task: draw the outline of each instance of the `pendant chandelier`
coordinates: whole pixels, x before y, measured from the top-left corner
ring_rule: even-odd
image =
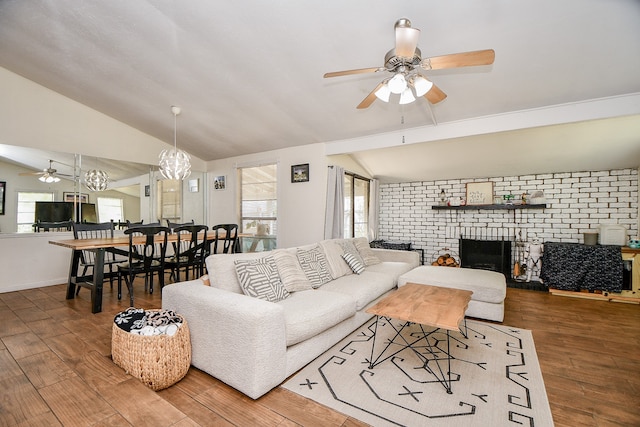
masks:
[[[182,150],[177,149],[177,115],[181,114],[181,109],[176,106],[171,106],[171,110],[174,116],[174,149],[166,149],[161,152],[159,156],[159,160],[160,172],[164,178],[169,179],[183,180],[190,176],[191,172],[190,156]]]
[[[96,169],[92,169],[85,172],[84,178],[85,186],[91,191],[103,191],[107,190],[109,178],[107,172],[100,170]]]

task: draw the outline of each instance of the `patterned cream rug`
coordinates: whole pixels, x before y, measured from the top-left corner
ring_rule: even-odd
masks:
[[[384,360],[370,369],[375,317],[290,378],[283,387],[374,426],[475,426],[534,426],[545,427],[554,426],[531,332],[526,330],[471,320],[467,320],[467,338],[458,332],[451,332],[448,352],[445,331],[429,329],[413,324],[403,330],[401,338],[395,334],[402,322],[382,319],[378,325],[373,361]],[[448,380],[449,362],[451,395],[436,377]],[[421,357],[404,345],[405,341],[414,342]],[[379,360],[378,355],[390,340],[394,340]]]

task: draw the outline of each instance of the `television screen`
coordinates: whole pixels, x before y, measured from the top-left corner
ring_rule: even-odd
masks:
[[[45,202],[37,201],[35,209],[35,222],[58,222],[74,220],[73,209],[73,202]],[[97,216],[95,204],[89,203],[83,203],[77,207],[79,211],[77,216],[80,220],[80,222],[97,222]]]

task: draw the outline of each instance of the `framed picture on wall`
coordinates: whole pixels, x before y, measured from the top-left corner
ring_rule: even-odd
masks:
[[[225,190],[226,188],[226,176],[216,176],[214,179],[214,189],[217,190]]]
[[[4,215],[5,213],[5,202],[6,186],[6,182],[2,181],[0,181],[0,215]]]
[[[291,165],[291,182],[294,183],[301,182],[305,182],[309,181],[309,164]]]
[[[489,205],[493,203],[493,182],[486,182],[468,183],[466,185],[466,205]]]
[[[68,192],[63,192],[63,201],[68,202],[73,202],[75,201],[79,203],[88,203],[89,201],[89,195],[84,193],[80,193],[78,198],[76,193]]]

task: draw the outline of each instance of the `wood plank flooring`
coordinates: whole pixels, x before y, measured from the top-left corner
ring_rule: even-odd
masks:
[[[365,424],[278,387],[255,401],[193,367],[182,381],[166,390],[154,392],[113,364],[110,358],[111,327],[114,315],[127,307],[128,302],[119,300],[106,284],[102,313],[91,315],[89,293],[85,288],[76,299],[66,301],[64,285],[0,294],[0,426],[196,426],[330,426],[357,427]],[[532,330],[554,419],[556,426],[640,426],[640,306],[636,305],[553,296],[544,292],[510,288],[507,292],[505,324]],[[160,292],[149,294],[136,284],[136,306],[155,309],[161,306]]]

